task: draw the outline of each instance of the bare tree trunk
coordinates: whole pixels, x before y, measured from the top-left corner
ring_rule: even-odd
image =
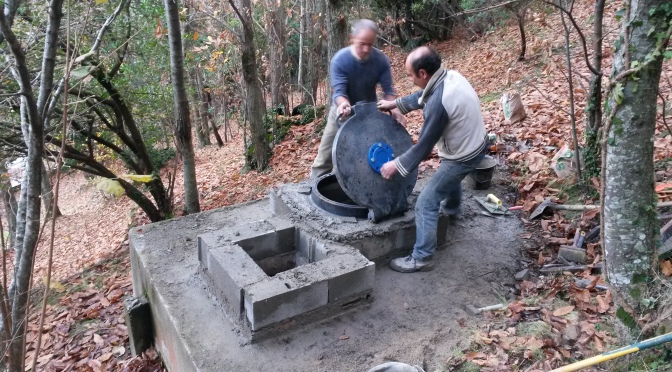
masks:
[[[242,72],[244,83],[246,110],[246,116],[250,124],[250,135],[252,140],[253,152],[251,161],[248,161],[248,165],[252,168],[262,170],[266,168],[270,155],[269,142],[266,129],[263,120],[266,110],[260,83],[258,76],[258,67],[255,48],[251,3],[250,0],[238,0],[238,8],[233,2],[233,0],[229,0],[237,15],[241,23],[242,29],[241,52]]]
[[[12,190],[10,178],[2,178],[2,182],[0,184],[0,192],[2,195],[2,202],[7,222],[7,230],[9,238],[6,243],[6,249],[13,249],[16,235],[16,216],[18,205],[13,191]],[[7,172],[5,161],[0,161],[0,173],[6,174]]]
[[[18,215],[17,224],[17,249],[15,255],[15,270],[11,285],[12,303],[11,315],[12,321],[12,337],[9,348],[9,370],[14,371],[23,371],[26,322],[26,311],[34,251],[36,247],[39,233],[41,198],[40,199],[41,182],[42,156],[44,148],[42,121],[37,109],[37,104],[31,84],[31,79],[24,52],[17,38],[10,28],[4,13],[0,13],[0,29],[10,49],[15,61],[13,67],[16,71],[17,81],[22,92],[22,106],[27,118],[27,126],[25,140],[28,152],[26,158],[22,198],[19,203],[25,206],[25,215]],[[51,28],[58,26],[50,23]],[[54,7],[55,1],[50,5]]]
[[[589,87],[587,110],[587,121],[585,130],[586,144],[586,148],[584,152],[585,174],[585,178],[595,177],[599,176],[600,164],[600,150],[598,134],[602,124],[602,75],[591,73],[592,76]],[[593,51],[592,64],[595,69],[601,73],[602,69],[603,11],[604,13],[605,0],[596,0],[594,6],[593,37]]]
[[[164,0],[165,11],[167,19],[171,61],[171,77],[174,95],[174,109],[176,121],[175,128],[175,136],[178,147],[181,149],[183,166],[184,179],[185,211],[190,214],[200,212],[192,138],[189,108],[189,103],[186,92],[183,61],[181,34],[179,19],[178,5],[176,0]]]
[[[228,114],[228,97],[224,96],[222,100],[222,112],[223,122],[224,142],[228,142],[229,138],[233,138],[230,136],[226,133],[230,133],[227,116]]]
[[[567,76],[569,88],[570,114],[571,127],[573,146],[575,153],[579,155],[579,150],[575,116],[574,91],[570,43],[570,31],[565,19],[565,13],[560,12],[563,27],[565,34],[566,60],[567,68]],[[581,165],[577,164],[576,169],[577,181],[582,183]],[[569,7],[570,13],[573,6],[573,0],[572,0]],[[524,44],[524,32],[520,35],[523,39],[523,46]],[[520,56],[524,58],[524,48]],[[522,17],[519,17],[519,21],[524,18],[524,14]]]
[[[202,80],[199,75],[197,75],[198,79],[197,81],[199,89],[201,93],[202,110],[206,116],[206,126],[209,123],[218,145],[218,147],[222,147],[224,144],[220,136],[216,125],[212,116],[211,110],[213,109],[211,103],[212,101],[210,92],[205,89],[202,83]]]
[[[268,38],[268,45],[267,54],[269,66],[271,101],[272,107],[282,107],[285,115],[289,115],[291,108],[288,102],[288,94],[285,64],[287,57],[285,45],[285,23],[286,15],[284,6],[282,1],[277,2],[269,0],[266,0],[266,31]]]
[[[313,19],[315,9],[312,0],[303,0],[304,8],[304,14],[302,18],[304,19],[303,34],[303,42],[305,51],[303,61],[303,74],[299,81],[302,91],[302,104],[312,104],[313,98],[311,81],[312,82],[311,74],[313,73],[315,62],[315,45],[313,37],[314,22]]]
[[[398,3],[395,3],[393,13],[394,23],[394,27],[396,35],[398,39],[398,43],[401,47],[402,46],[404,45],[405,41],[402,34],[400,24],[401,21],[399,17],[399,7]]]
[[[44,201],[45,209],[46,209],[45,214],[47,218],[52,218],[53,205],[54,200],[52,186],[50,180],[50,176],[49,171],[47,167],[48,165],[43,163],[42,172],[42,182],[41,180],[42,196]],[[55,211],[56,215],[54,217],[58,217],[62,215],[57,205]]]
[[[404,16],[405,16],[404,28],[407,34],[408,40],[413,39],[414,33],[413,34],[412,22],[414,18],[413,17],[412,8],[413,0],[405,0],[404,4],[405,6],[405,12]]]
[[[310,104],[314,106],[316,105],[316,99],[319,83],[322,78],[323,65],[322,62],[324,60],[323,51],[323,45],[322,34],[324,26],[325,3],[321,0],[313,0],[313,7],[312,18],[310,22],[312,26],[311,35],[310,62],[309,67],[307,71],[310,78],[309,80]]]
[[[337,51],[344,47],[348,44],[348,24],[347,19],[348,11],[347,7],[348,3],[347,0],[326,0],[326,17],[327,39],[328,61],[332,60]],[[328,98],[327,107],[329,107],[332,103],[332,95],[328,93],[327,100]]]
[[[299,0],[300,4],[299,27],[299,52],[297,70],[297,83],[300,87],[304,87],[304,67],[305,63],[304,56],[304,49],[306,30],[306,4],[307,0]]]
[[[614,295],[614,302],[617,308],[616,315],[623,323],[631,328],[636,328],[636,322],[650,310],[659,294],[660,280],[655,280],[657,273],[656,246],[658,239],[653,170],[653,140],[655,129],[657,96],[663,59],[662,52],[666,48],[672,28],[669,15],[662,15],[655,10],[661,10],[668,0],[644,0],[625,4],[626,10],[622,20],[621,42],[616,44],[612,76],[612,87],[606,111],[608,115],[605,128],[606,163],[603,181],[604,186],[603,203],[603,237],[607,276]],[[632,329],[631,336],[639,333],[637,329]],[[659,32],[665,36],[660,40]]]
[[[201,71],[197,61],[193,60],[187,63],[190,77],[193,88],[193,97],[192,95],[194,110],[193,108],[194,119],[193,121],[197,138],[198,148],[202,148],[211,145],[209,134],[209,127],[207,123],[207,118],[202,110],[202,102],[199,81]],[[187,9],[187,16],[186,21],[181,22],[181,35],[186,35],[182,44],[182,48],[183,64],[186,54],[186,50],[190,49],[194,43],[192,23],[197,22],[193,19],[195,14],[194,9],[193,0],[190,4],[187,0],[184,5]]]
[[[523,61],[525,59],[526,47],[525,20],[525,18],[527,11],[527,7],[525,7],[516,13],[521,40],[521,51],[518,58],[519,61]]]
[[[194,86],[193,96],[195,120],[195,123],[198,147],[201,148],[211,145],[209,134],[209,127],[207,123],[207,113],[204,113],[202,107],[203,103],[201,94],[199,90],[200,88],[198,81],[199,69],[195,67],[192,67],[191,72],[192,82]]]

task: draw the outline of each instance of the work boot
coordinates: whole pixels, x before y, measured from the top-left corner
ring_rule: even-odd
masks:
[[[410,255],[408,256],[394,259],[390,262],[390,266],[392,270],[399,272],[406,273],[421,271],[429,271],[433,269],[434,263],[430,260],[417,260]]]

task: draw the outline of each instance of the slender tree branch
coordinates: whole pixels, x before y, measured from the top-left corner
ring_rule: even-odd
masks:
[[[94,43],[88,52],[78,57],[74,60],[75,64],[82,63],[89,58],[94,56],[98,54],[102,41],[104,35],[109,28],[112,23],[121,12],[124,8],[130,4],[130,0],[121,0],[118,6],[112,14],[108,17],[99,31],[97,35],[96,39]]]
[[[9,97],[22,96],[26,94],[22,91],[18,91],[20,92],[12,93],[6,93],[0,94],[0,97]]]
[[[585,62],[587,66],[593,74],[602,76],[602,72],[596,70],[590,62],[588,58],[587,43],[585,37],[582,32],[576,21],[572,15],[570,11],[559,5],[551,1],[543,0],[543,2],[557,8],[562,12],[566,14],[576,30],[581,40],[581,44],[584,52]]]
[[[457,18],[466,15],[484,12],[487,11],[501,7],[503,7],[526,0],[512,0],[506,2],[485,7],[481,8],[473,9],[457,13],[454,14],[447,17],[444,17],[440,19],[451,18]]]
[[[126,10],[128,20],[127,21],[127,26],[125,38],[126,39],[118,49],[117,56],[118,56],[117,61],[114,66],[110,70],[108,75],[110,78],[114,78],[120,69],[120,68],[123,63],[128,47],[129,42],[131,38],[131,31],[130,10],[130,6],[125,8]]]
[[[668,131],[668,135],[672,135],[672,131],[668,125],[666,121],[666,101],[663,95],[662,95],[659,90],[658,95],[661,99],[663,104],[662,107],[662,120],[664,125]]]

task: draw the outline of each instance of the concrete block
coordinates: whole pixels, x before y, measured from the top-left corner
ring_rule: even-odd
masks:
[[[225,307],[233,319],[240,319],[244,313],[243,288],[253,283],[258,282],[267,278],[267,276],[254,260],[238,246],[230,245],[231,246],[213,248],[208,250],[208,260],[210,264],[207,268],[207,275],[211,280],[209,281],[215,296]]]
[[[308,259],[308,262],[317,262],[326,259],[332,255],[345,254],[359,254],[358,250],[350,246],[331,242],[327,244],[319,240],[315,237],[298,228],[295,237],[295,246],[298,253],[302,256]]]
[[[313,236],[308,234],[304,230],[297,229],[295,236],[295,243],[294,241],[295,248],[299,254],[306,258],[310,262],[314,262],[314,251],[317,238]]]
[[[395,233],[395,249],[401,251],[399,250],[404,250],[409,249],[413,247],[415,243],[416,233],[416,229],[414,225],[405,228],[399,229]]]
[[[232,239],[232,243],[240,246],[255,260],[259,260],[283,253],[291,251],[295,249],[294,240],[295,229],[293,226],[282,230],[276,230],[270,223],[271,230],[268,225],[264,224],[265,231],[261,231],[253,236],[249,236],[244,239]],[[287,238],[291,235],[291,239]]]
[[[283,201],[277,189],[271,189],[269,192],[269,204],[271,212],[273,216],[279,216],[288,214],[292,212],[288,205]]]
[[[129,341],[131,352],[134,357],[140,355],[151,346],[154,340],[154,329],[151,312],[148,300],[144,297],[130,297],[124,300],[125,316],[126,325],[128,329]]]
[[[246,315],[252,330],[256,331],[264,327],[272,325],[310,311],[320,308],[328,303],[328,285],[326,281],[318,282],[291,280],[277,276],[245,287],[244,303]]]
[[[374,260],[384,256],[393,252],[395,247],[394,241],[389,235],[384,237],[375,236],[366,238],[352,244],[357,248],[366,258],[370,260]]]
[[[335,302],[363,293],[371,291],[373,288],[375,276],[375,265],[373,262],[369,262],[362,267],[356,270],[345,273],[328,280],[329,296],[329,303]]]

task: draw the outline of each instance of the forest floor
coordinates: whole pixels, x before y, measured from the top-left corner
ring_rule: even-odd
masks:
[[[527,53],[524,61],[518,61],[520,39],[516,24],[512,21],[472,42],[459,33],[450,41],[432,44],[444,57],[444,65],[465,75],[479,94],[488,131],[497,135],[498,148],[496,156],[502,170],[509,173],[501,182],[518,190],[502,199],[507,206],[522,205],[521,219],[527,231],[519,237],[524,263],[533,275],[518,284],[515,290],[516,298],[504,310],[485,314],[474,330],[470,345],[444,362],[447,370],[546,370],[620,346],[611,333],[614,312],[609,291],[596,290],[596,285],[604,284],[599,275],[591,275],[590,271],[546,277],[535,275],[542,265],[554,262],[560,244],[571,244],[576,228],[587,231],[599,222],[598,212],[546,214],[540,220],[530,221],[525,218],[543,198],[552,197],[558,202],[598,203],[596,198],[578,200],[580,194],[568,179],[559,179],[550,166],[551,159],[558,150],[571,142],[567,72],[564,41],[559,15],[549,8],[529,11],[527,26]],[[56,222],[52,283],[37,370],[129,370],[156,370],[161,368],[154,350],[139,358],[130,358],[121,300],[132,293],[128,252],[127,232],[130,227],[150,222],[125,195],[118,199],[105,195],[81,174],[72,172],[61,176],[59,205],[63,214]],[[240,129],[222,149],[212,146],[196,150],[198,186],[202,210],[208,210],[261,198],[272,185],[306,180],[320,140],[319,126],[315,123],[292,127],[284,140],[275,147],[269,171],[240,173],[244,163]],[[575,31],[572,35],[572,67],[577,128],[582,139],[585,103],[590,75]],[[672,179],[668,159],[672,158],[672,135],[660,119],[654,142],[656,153],[656,180],[662,185]],[[506,124],[498,99],[507,91],[519,91],[528,116],[520,123]],[[614,15],[619,8],[619,2],[610,2],[605,9],[604,75],[609,76],[611,48],[619,30]],[[398,48],[383,46],[392,63],[397,91],[403,95],[415,90],[403,68],[406,52]],[[37,252],[34,279],[36,289],[41,286],[46,274],[49,234],[46,228]],[[28,326],[27,366],[35,355],[39,303],[42,297],[37,290]],[[575,4],[577,23],[588,35],[592,19],[592,1],[582,0]],[[661,95],[670,98],[672,65],[667,61],[661,81]],[[416,139],[421,125],[421,112],[408,114],[408,130]],[[587,245],[589,263],[596,264],[601,261],[599,243],[591,240]],[[439,164],[435,156],[421,164],[421,173],[428,176]],[[182,189],[179,165],[175,192],[177,209],[181,208]],[[574,279],[588,279],[588,288],[577,287]],[[667,275],[672,274],[672,264],[668,261],[661,264]],[[587,188],[595,195],[599,181],[595,179]]]

